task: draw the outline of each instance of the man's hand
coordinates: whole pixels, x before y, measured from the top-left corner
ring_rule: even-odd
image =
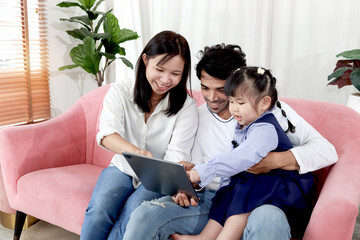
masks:
[[[271,152],[264,158],[258,163],[248,169],[247,172],[249,172],[255,174],[259,174],[266,173],[272,170],[273,169],[294,170],[299,170],[300,168],[294,156],[290,150],[282,152]]]
[[[197,206],[197,204],[198,204],[196,200],[192,198],[189,199],[187,195],[183,193],[178,193],[177,195],[173,196],[172,197],[173,201],[177,204],[183,207],[189,207],[191,203],[192,206]]]
[[[187,171],[188,176],[190,180],[192,183],[196,183],[200,181],[201,180],[199,175],[197,171],[195,170],[189,170],[191,171]]]
[[[192,163],[185,161],[179,161],[181,162],[177,162],[183,165],[186,171],[190,171],[195,165]]]

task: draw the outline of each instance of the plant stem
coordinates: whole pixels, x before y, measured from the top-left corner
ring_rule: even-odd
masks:
[[[101,71],[99,71],[97,75],[99,75],[95,78],[97,79],[98,87],[101,87],[102,85],[103,79],[103,75]]]

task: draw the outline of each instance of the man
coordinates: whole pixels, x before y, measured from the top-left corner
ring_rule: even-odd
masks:
[[[232,118],[228,108],[228,99],[223,92],[225,80],[233,70],[246,65],[245,55],[239,46],[221,44],[206,48],[200,53],[204,54],[196,67],[197,75],[201,82],[201,91],[206,103],[199,107],[199,126],[192,153],[192,163],[206,162],[218,155],[232,150],[232,142],[236,120]],[[127,226],[124,239],[167,239],[172,233],[191,234],[199,234],[208,220],[208,213],[211,206],[211,201],[219,185],[218,179],[198,193],[200,200],[197,204],[194,199],[188,199],[186,195],[180,194],[174,197],[167,196],[157,200],[144,203],[133,212]],[[271,153],[259,163],[247,170],[256,174],[267,172],[273,169],[279,168],[287,170],[298,170],[302,173],[316,170],[337,162],[337,155],[333,146],[286,104],[282,102],[282,107],[286,112],[288,117],[296,127],[296,133],[287,133],[295,147],[289,151],[283,152]],[[249,217],[247,225],[243,234],[243,239],[291,239],[290,227],[286,216],[282,210],[272,205],[263,205],[253,210]],[[288,120],[282,116],[280,109],[276,108],[273,112],[285,131],[288,127]]]

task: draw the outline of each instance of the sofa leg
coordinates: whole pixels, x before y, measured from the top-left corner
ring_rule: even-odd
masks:
[[[13,240],[19,240],[23,227],[27,214],[24,213],[19,211],[16,211],[16,215],[15,224]]]

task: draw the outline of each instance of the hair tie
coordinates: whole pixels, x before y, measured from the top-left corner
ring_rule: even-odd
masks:
[[[265,69],[259,67],[257,70],[257,73],[261,75],[263,75],[265,73]]]
[[[232,72],[235,73],[241,70],[241,68],[237,68],[237,69]]]

